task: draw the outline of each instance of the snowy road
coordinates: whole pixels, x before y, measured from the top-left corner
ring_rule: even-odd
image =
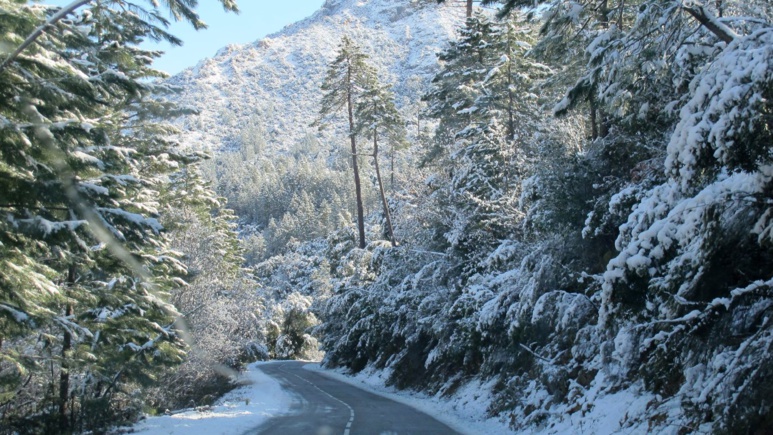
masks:
[[[302,369],[306,363],[289,361],[262,365],[258,368],[267,375],[277,379],[285,390],[293,396],[292,414],[274,417],[244,434],[281,434],[285,435],[302,434],[322,435],[399,434],[454,434],[458,432],[433,418],[410,407],[363,390],[313,371]]]

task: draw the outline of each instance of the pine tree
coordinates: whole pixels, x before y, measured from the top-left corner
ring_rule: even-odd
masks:
[[[168,173],[189,160],[163,138],[176,130],[152,120],[179,112],[161,100],[153,102],[148,98],[167,87],[147,80],[163,75],[151,68],[152,59],[160,54],[135,48],[146,37],[180,42],[162,29],[167,25],[154,6],[146,22],[134,12],[140,7],[129,1],[91,5],[86,10],[62,20],[68,11],[5,0],[1,2],[2,46],[18,47],[0,65],[0,125],[2,188],[0,203],[6,217],[0,225],[0,249],[3,253],[0,277],[0,334],[2,338],[2,396],[11,403],[25,396],[40,404],[39,417],[5,414],[36,430],[52,432],[70,431],[78,419],[86,419],[95,402],[106,404],[113,413],[121,383],[151,381],[159,365],[180,362],[184,345],[175,331],[175,309],[165,301],[185,267],[168,251],[159,221],[158,190]],[[24,377],[45,379],[48,369],[59,372],[48,390],[21,390]],[[185,1],[165,2],[173,13],[199,26],[203,25]],[[104,407],[99,417],[89,416],[90,429],[113,422]],[[37,337],[46,337],[42,360],[30,356]],[[55,414],[40,401],[46,396],[57,406]],[[82,397],[73,396],[77,378]],[[20,35],[32,35],[24,41]]]
[[[393,150],[405,141],[405,132],[404,121],[394,105],[394,96],[388,88],[380,84],[374,76],[369,87],[361,96],[356,107],[355,114],[356,121],[355,132],[359,134],[365,134],[373,139],[373,154],[375,170],[389,238],[392,246],[396,246],[397,242],[395,238],[390,212],[386,197],[380,170],[378,157],[379,147],[379,137],[384,137],[391,142]]]
[[[513,229],[519,220],[512,207],[513,198],[508,193],[507,167],[509,163],[506,153],[507,143],[504,130],[495,119],[488,124],[467,127],[463,133],[464,145],[450,157],[455,163],[454,172],[446,191],[441,194],[447,197],[448,207],[444,211],[449,214],[449,229],[446,235],[452,250],[463,265],[468,277],[481,267],[482,261],[502,240],[514,237]]]
[[[482,94],[476,101],[476,106],[480,107],[487,118],[496,118],[505,128],[507,141],[525,143],[534,132],[539,130],[538,125],[542,114],[539,105],[538,86],[553,72],[550,67],[537,61],[530,52],[533,44],[532,30],[517,16],[498,24],[499,29],[492,42],[495,52],[500,55],[498,62],[491,68],[481,82]]]
[[[468,125],[484,120],[483,114],[475,103],[481,95],[480,84],[499,59],[494,41],[498,38],[499,29],[483,14],[479,12],[467,20],[464,27],[459,30],[458,40],[453,42],[438,57],[442,65],[441,71],[433,78],[431,89],[421,98],[428,103],[425,116],[439,120],[435,135],[435,143],[423,158],[423,164],[438,163],[449,154],[445,146],[455,140],[455,135]]]
[[[359,244],[360,248],[365,248],[366,244],[365,235],[363,203],[355,129],[355,109],[358,98],[368,87],[374,74],[373,69],[366,64],[367,55],[363,54],[349,37],[344,36],[342,40],[336,57],[329,66],[322,88],[324,93],[321,105],[319,123],[323,126],[333,116],[342,109],[346,109],[348,120],[348,132],[351,148],[355,188]]]
[[[251,290],[255,287],[244,275],[242,268],[242,247],[237,237],[235,219],[232,212],[224,207],[225,199],[217,196],[199,172],[198,166],[190,165],[172,175],[163,195],[164,212],[162,221],[169,234],[170,247],[181,254],[187,273],[184,277],[187,284],[171,291],[171,301],[181,314],[177,324],[184,324],[190,348],[182,364],[164,372],[159,378],[159,384],[155,389],[153,406],[170,409],[188,406],[191,400],[198,404],[202,403],[204,396],[230,384],[223,374],[228,370],[238,368],[242,361],[260,356],[254,354],[255,345],[260,343],[255,316],[261,301]]]
[[[617,238],[600,282],[600,320],[604,333],[631,335],[628,341],[648,344],[619,352],[628,376],[642,376],[649,389],[670,398],[678,389],[680,402],[703,403],[683,410],[692,422],[713,421],[712,431],[744,432],[764,422],[770,412],[756,407],[771,391],[760,382],[773,368],[761,361],[770,360],[770,325],[762,322],[744,329],[729,325],[748,324],[752,305],[769,303],[770,293],[770,246],[766,241],[769,210],[758,198],[769,190],[770,138],[768,95],[771,89],[770,2],[589,1],[576,3],[556,1],[541,46],[556,49],[555,42],[582,29],[588,61],[556,110],[559,114],[575,109],[582,102],[590,102],[593,132],[587,160],[599,173],[596,198],[598,206],[587,218],[586,236],[613,230]]]

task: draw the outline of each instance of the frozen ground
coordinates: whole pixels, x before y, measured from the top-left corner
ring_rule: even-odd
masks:
[[[247,384],[228,393],[210,410],[201,412],[193,410],[173,415],[148,418],[135,426],[135,434],[212,435],[239,434],[258,426],[270,418],[288,413],[292,402],[291,396],[281,388],[280,383],[257,369],[262,363],[250,364],[243,376]]]

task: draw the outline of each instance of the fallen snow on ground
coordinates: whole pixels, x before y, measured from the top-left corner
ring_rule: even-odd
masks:
[[[248,370],[242,375],[245,385],[228,393],[209,410],[201,411],[192,410],[169,416],[150,417],[135,426],[135,433],[143,434],[204,435],[231,434],[243,433],[260,425],[270,418],[287,414],[292,404],[292,398],[281,386],[278,381],[264,374],[258,367],[266,362],[260,362],[249,365]]]
[[[256,428],[271,418],[289,414],[293,400],[292,396],[282,388],[279,382],[260,371],[260,366],[272,362],[260,362],[249,365],[243,376],[245,385],[227,394],[209,410],[202,411],[191,410],[170,416],[150,417],[134,427],[135,433],[161,435],[219,435],[244,433]],[[451,397],[431,396],[423,393],[384,386],[388,372],[369,368],[352,377],[341,370],[329,370],[321,368],[319,363],[308,363],[304,368],[327,376],[412,407],[433,417],[463,434],[479,434],[496,435],[513,433],[504,419],[488,417],[486,412],[491,400],[490,394],[493,385],[479,381],[472,381],[459,388]],[[535,427],[528,433],[548,435],[571,433],[617,434],[644,434],[648,432],[645,422],[626,422],[628,416],[642,412],[651,397],[644,395],[636,388],[611,394],[604,394],[594,389],[588,395],[587,413],[563,413],[555,409],[547,423],[539,427]]]
[[[322,373],[328,376],[412,407],[434,417],[463,434],[485,434],[490,435],[513,434],[513,430],[508,427],[507,417],[488,417],[487,410],[492,401],[491,393],[494,381],[484,382],[480,380],[473,380],[462,386],[450,397],[432,396],[418,392],[384,386],[390,373],[369,367],[353,376],[345,373],[343,369],[335,370],[322,369],[318,363],[304,365],[305,369]],[[523,432],[532,435],[582,434],[615,435],[621,434],[632,435],[643,435],[649,433],[646,421],[629,421],[629,414],[634,416],[643,412],[652,396],[643,393],[638,385],[613,394],[605,394],[595,387],[589,392],[583,413],[572,413],[558,406],[549,412],[550,417],[540,425]],[[598,386],[606,384],[602,375],[595,380]],[[678,433],[676,428],[672,431],[663,431],[664,434]]]
[[[381,396],[412,407],[427,414],[444,423],[463,434],[485,434],[489,435],[512,434],[512,430],[508,428],[506,423],[493,418],[486,418],[486,409],[490,401],[490,393],[492,386],[474,382],[470,382],[463,387],[451,398],[434,397],[423,393],[407,390],[398,390],[393,387],[386,387],[385,383],[388,373],[384,371],[366,369],[353,376],[347,375],[340,371],[333,371],[321,368],[317,362],[303,366],[308,370],[320,372],[330,377],[371,392]]]

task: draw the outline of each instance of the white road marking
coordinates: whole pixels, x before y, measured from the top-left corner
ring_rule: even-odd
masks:
[[[332,395],[326,391],[318,387],[317,385],[310,381],[301,377],[294,373],[289,372],[283,369],[284,364],[279,366],[280,370],[286,373],[294,376],[309,384],[321,392],[344,405],[348,408],[350,412],[350,416],[349,420],[346,425],[343,435],[350,435],[350,430],[353,423],[355,417],[355,413],[352,407],[348,404],[342,400]]]

